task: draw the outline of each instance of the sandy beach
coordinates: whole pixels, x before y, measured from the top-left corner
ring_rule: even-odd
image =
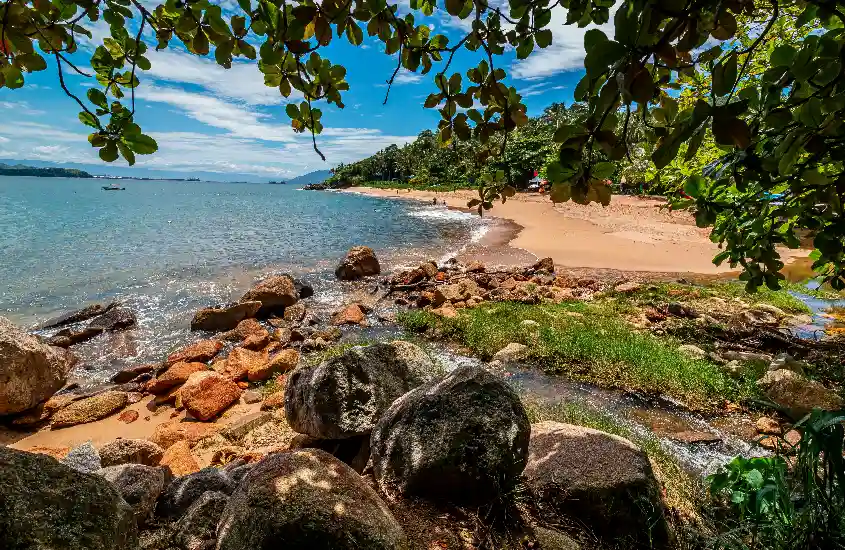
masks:
[[[553,205],[547,196],[532,193],[515,195],[504,204],[497,202],[487,215],[507,220],[519,226],[507,243],[511,247],[524,250],[539,258],[552,257],[558,265],[569,268],[608,269],[637,272],[708,274],[726,274],[732,271],[729,265],[715,266],[711,260],[719,251],[718,246],[709,240],[709,230],[696,227],[690,212],[669,211],[659,199],[620,195],[614,197],[607,208],[595,203],[585,206],[572,203]],[[430,202],[435,198],[453,208],[466,209],[467,202],[478,195],[471,191],[440,192],[395,190],[358,187],[345,191],[381,197],[416,200]],[[780,250],[785,262],[806,255],[806,251]]]

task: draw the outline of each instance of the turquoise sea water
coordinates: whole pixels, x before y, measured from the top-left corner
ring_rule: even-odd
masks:
[[[196,308],[235,299],[257,279],[272,272],[293,272],[315,284],[318,302],[340,301],[343,288],[330,277],[335,264],[350,246],[364,243],[374,248],[387,269],[431,257],[441,257],[483,232],[482,222],[466,214],[418,204],[340,193],[311,192],[281,185],[121,180],[127,191],[102,191],[112,181],[17,177],[0,177],[0,314],[28,327],[57,313],[99,300],[121,299],[138,313],[140,328],[102,342],[103,338],[74,347],[92,377],[103,376],[124,364],[154,359],[190,338],[186,328]]]

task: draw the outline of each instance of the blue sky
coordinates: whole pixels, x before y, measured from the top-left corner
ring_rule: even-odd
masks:
[[[321,55],[346,66],[350,90],[344,94],[345,109],[322,105],[325,129],[317,142],[327,158],[325,163],[311,150],[310,135],[295,135],[283,110],[288,101],[274,88],[265,87],[255,62],[238,62],[229,71],[216,65],[211,57],[207,59],[188,54],[175,39],[166,51],[147,53],[153,68],[140,74],[141,85],[137,90],[137,122],[160,143],[156,155],[139,156],[136,166],[129,171],[122,159],[111,165],[103,164],[85,140],[89,130],[77,120],[78,107],[59,88],[54,66],[43,72],[26,75],[27,84],[20,90],[0,89],[0,161],[47,161],[82,166],[95,173],[133,174],[152,177],[200,177],[209,179],[262,181],[291,177],[363,158],[392,143],[402,144],[412,140],[422,130],[435,127],[440,114],[422,107],[425,97],[436,89],[432,80],[439,67],[437,63],[428,75],[400,72],[391,91],[387,105],[383,105],[386,83],[396,65],[396,59],[383,53],[382,43],[369,36],[359,48],[335,38],[330,46],[321,50]],[[572,101],[572,91],[583,74],[583,36],[586,30],[563,25],[567,12],[559,7],[552,17],[553,45],[519,62],[511,50],[498,61],[508,71],[510,82],[521,90],[532,116],[554,101]],[[469,22],[452,21],[442,9],[429,18],[417,17],[454,42],[465,34]],[[464,72],[478,62],[478,53],[461,51],[448,72]],[[64,71],[70,89],[82,96],[93,81]],[[97,39],[107,35],[108,28],[102,21],[87,25]],[[84,67],[95,45],[88,43],[74,59]],[[223,0],[224,13],[235,1]]]

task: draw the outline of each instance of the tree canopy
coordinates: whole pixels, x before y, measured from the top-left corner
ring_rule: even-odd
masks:
[[[554,128],[555,157],[545,165],[553,200],[608,204],[610,192],[601,180],[637,155],[648,155],[655,171],[677,162],[692,162],[705,147],[707,163],[683,176],[683,187],[692,198],[678,206],[695,206],[697,223],[713,227],[713,239],[726,247],[716,260],[741,266],[749,287],[777,286],[781,264],[775,246],[796,246],[806,230],[814,237],[816,266],[838,288],[845,288],[845,218],[843,212],[845,141],[844,11],[838,0],[510,0],[508,4],[486,0],[410,0],[411,13],[400,15],[398,5],[384,0],[241,0],[232,13],[207,0],[169,0],[154,7],[139,0],[6,0],[0,3],[0,87],[24,88],[25,73],[44,70],[54,62],[60,86],[78,104],[80,121],[93,129],[88,139],[105,162],[156,152],[157,146],[136,121],[134,94],[143,72],[151,67],[143,32],[153,29],[159,50],[181,44],[193,54],[212,57],[225,68],[237,57],[255,60],[267,86],[277,88],[284,97],[302,96],[285,107],[295,131],[311,133],[318,154],[317,136],[322,130],[320,102],[343,106],[347,70],[322,54],[335,39],[360,46],[365,32],[384,43],[384,53],[397,59],[392,81],[400,69],[432,74],[435,88],[423,105],[440,113],[436,142],[443,146],[474,138],[483,146],[477,151],[480,164],[504,153],[515,130],[530,123],[521,94],[509,82],[500,57],[509,48],[522,60],[553,43],[552,11],[566,9],[566,25],[613,24],[613,37],[595,27],[585,34],[585,74],[573,95],[586,106],[581,117]],[[90,54],[90,67],[98,84],[81,99],[65,86],[64,71],[84,72],[68,56],[78,50],[78,35],[92,36],[86,25],[102,18],[110,25],[110,35]],[[467,22],[467,31],[457,42],[417,21],[414,14],[433,15],[437,10]],[[511,194],[514,175],[507,169],[504,178],[488,178],[480,183],[480,207],[489,209],[493,200]],[[455,55],[462,50],[477,56],[478,64],[463,75],[449,70]]]

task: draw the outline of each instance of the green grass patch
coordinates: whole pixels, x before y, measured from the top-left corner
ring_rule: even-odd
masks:
[[[757,395],[751,380],[737,382],[726,375],[713,363],[707,360],[694,359],[678,351],[679,341],[636,331],[610,307],[577,302],[560,304],[529,305],[505,302],[461,310],[457,318],[447,319],[425,311],[412,311],[400,315],[399,320],[407,330],[422,332],[432,329],[444,337],[459,341],[487,360],[511,341],[529,346],[531,360],[552,373],[564,373],[573,378],[609,387],[617,387],[654,394],[664,394],[683,401],[692,408],[703,410],[714,408],[722,399],[740,400]],[[531,319],[539,324],[538,329],[530,329],[521,323]]]

